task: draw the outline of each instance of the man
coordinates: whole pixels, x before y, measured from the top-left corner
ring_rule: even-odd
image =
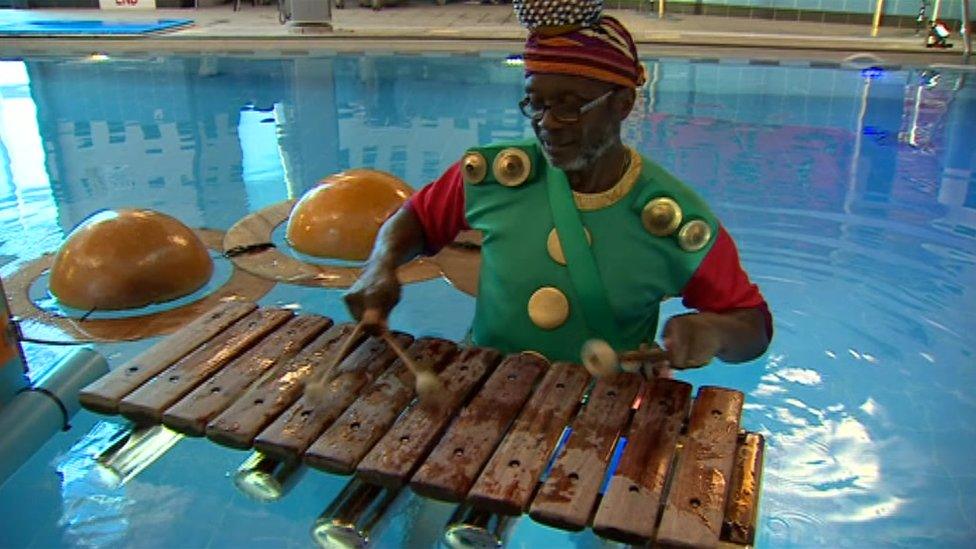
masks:
[[[947,48],[951,48],[953,44],[948,44],[947,40],[951,33],[945,23],[941,21],[934,21],[932,23],[930,31],[927,37],[926,47]]]
[[[483,233],[482,264],[472,337],[474,344],[495,347],[506,353],[533,350],[553,360],[579,361],[582,344],[593,337],[606,340],[619,352],[632,351],[655,339],[660,301],[680,293],[686,306],[698,311],[669,318],[663,331],[663,348],[652,355],[654,367],[690,368],[705,365],[715,357],[731,363],[750,360],[763,354],[771,336],[771,318],[764,299],[741,268],[733,241],[693,190],[620,141],[621,125],[631,111],[645,75],[630,34],[617,20],[605,16],[585,26],[561,27],[558,33],[532,32],[525,46],[525,97],[518,106],[531,123],[537,139],[472,149],[437,180],[425,187],[383,225],[362,276],[346,295],[347,304],[356,319],[367,309],[377,309],[384,317],[399,300],[400,286],[394,273],[398,265],[421,253],[432,253],[453,240],[460,230],[474,228]]]
[[[921,29],[925,26],[926,13],[926,9],[928,4],[926,0],[922,0],[916,20],[914,35],[917,35]]]

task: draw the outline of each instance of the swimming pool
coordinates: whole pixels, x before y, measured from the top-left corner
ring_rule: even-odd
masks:
[[[976,73],[949,69],[851,67],[645,58],[651,79],[625,129],[625,139],[697,188],[737,239],[746,268],[762,288],[776,316],[776,337],[766,356],[750,364],[712,367],[681,376],[692,383],[737,387],[747,394],[743,425],[767,435],[767,452],[758,546],[966,546],[976,533],[972,496],[976,491],[976,370],[973,362],[976,298]],[[517,108],[522,70],[499,55],[341,55],[269,59],[236,57],[50,58],[0,63],[0,133],[4,153],[0,184],[0,274],[5,280],[24,263],[58,246],[65,233],[97,208],[143,206],[174,215],[190,226],[225,230],[247,213],[300,194],[325,175],[354,166],[390,171],[419,187],[474,144],[529,135]],[[58,434],[0,490],[0,545],[16,547],[87,546],[308,546],[312,522],[344,485],[346,479],[312,471],[280,502],[260,505],[237,493],[228,477],[246,456],[199,439],[185,439],[124,487],[109,491],[93,480],[89,451],[98,444],[104,418],[80,411],[70,432]],[[461,339],[473,313],[473,301],[441,280],[409,286],[391,324],[414,334]],[[376,542],[380,545],[424,546],[436,540],[453,507],[401,497]],[[345,321],[338,291],[278,284],[260,303],[290,305]],[[590,533],[561,533],[522,518],[509,539],[513,547],[604,545]],[[136,342],[98,346],[115,366],[149,344]],[[27,345],[28,360],[39,369],[63,349]]]

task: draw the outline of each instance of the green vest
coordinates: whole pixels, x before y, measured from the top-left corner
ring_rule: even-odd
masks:
[[[535,139],[524,141],[496,144],[469,150],[464,159],[477,152],[484,158],[484,177],[465,175],[465,213],[469,226],[483,233],[482,260],[472,342],[510,353],[529,350],[541,353],[551,360],[579,362],[581,347],[586,340],[602,336],[587,323],[567,267],[554,259],[546,245],[554,226],[546,182],[558,172],[545,159]],[[592,238],[590,246],[605,290],[609,306],[620,330],[613,342],[618,351],[633,349],[655,338],[661,300],[669,296],[678,296],[714,242],[719,224],[702,199],[689,187],[646,158],[638,157],[641,167],[632,188],[621,198],[603,208],[579,210],[580,221]],[[642,222],[642,211],[649,202],[660,197],[671,198],[681,208],[682,224],[667,236],[654,236]],[[532,165],[525,181],[512,187],[501,184],[493,166],[497,155],[511,146],[523,150]],[[569,305],[565,319],[556,311],[557,325],[540,325],[529,313],[529,302],[541,287],[561,291]],[[682,248],[678,234],[690,221],[707,224],[708,232],[690,252]]]

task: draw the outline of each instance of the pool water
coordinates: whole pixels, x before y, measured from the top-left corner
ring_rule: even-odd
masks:
[[[962,68],[860,67],[646,59],[650,80],[624,130],[626,141],[699,189],[737,241],[745,265],[775,313],[775,338],[766,356],[745,365],[717,365],[680,375],[692,383],[735,387],[747,393],[743,424],[768,440],[758,546],[969,546],[976,535],[976,363],[973,358],[976,323],[976,72]],[[301,194],[326,175],[356,166],[387,170],[419,188],[472,145],[531,134],[515,103],[521,98],[521,68],[500,56],[340,55],[296,58],[149,57],[137,59],[49,58],[0,62],[0,274],[5,280],[22,265],[55,248],[74,226],[98,208],[149,207],[176,216],[189,226],[225,230],[250,212]],[[347,480],[310,470],[287,497],[272,504],[256,503],[237,493],[229,478],[247,454],[186,438],[134,479],[114,490],[97,481],[90,462],[108,420],[82,411],[69,432],[57,434],[0,489],[0,547],[155,547],[310,546],[310,526]],[[473,314],[473,301],[440,279],[408,286],[391,325],[414,334],[462,339]],[[377,546],[431,546],[453,507],[423,502],[405,494],[377,532]],[[346,321],[340,291],[278,284],[260,303],[287,305]],[[521,519],[510,534],[510,547],[609,546],[588,532],[569,534]],[[152,343],[144,341],[96,346],[115,367]],[[29,344],[25,349],[35,377],[65,349]],[[674,299],[664,305],[667,315],[681,311]]]

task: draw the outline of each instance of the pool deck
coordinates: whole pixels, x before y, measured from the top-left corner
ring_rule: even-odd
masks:
[[[229,4],[198,8],[145,11],[101,11],[86,9],[3,10],[6,17],[144,21],[157,18],[192,18],[193,25],[170,32],[136,37],[89,36],[83,37],[0,37],[0,54],[5,56],[107,52],[181,52],[216,51],[222,54],[252,54],[256,52],[375,51],[402,52],[409,51],[446,52],[517,51],[526,34],[515,19],[511,5],[484,5],[473,2],[437,6],[434,2],[413,2],[376,11],[356,6],[355,0],[342,9],[333,9],[331,26],[280,25],[276,5],[252,5],[245,0],[238,12]],[[856,57],[881,63],[963,64],[960,39],[949,50],[925,49],[923,35],[913,35],[912,29],[882,28],[878,37],[870,37],[870,26],[693,15],[667,15],[663,20],[648,9],[606,9],[632,30],[643,55],[703,58],[800,59],[840,62]]]

